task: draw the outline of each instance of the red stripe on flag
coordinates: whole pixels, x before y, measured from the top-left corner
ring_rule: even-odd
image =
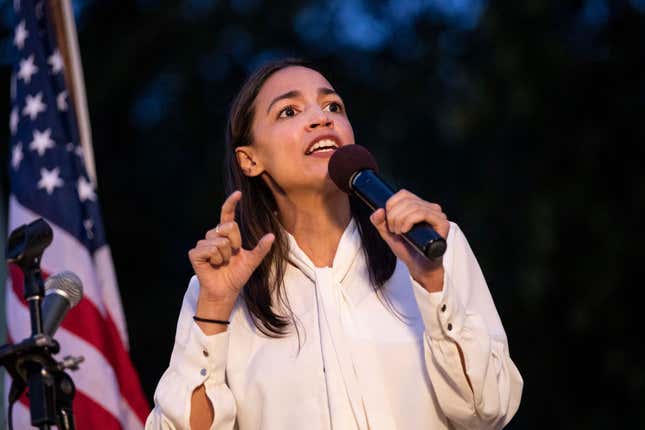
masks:
[[[76,428],[81,429],[102,429],[109,430],[113,429],[117,430],[123,428],[118,420],[118,419],[96,402],[82,392],[77,390],[73,404],[73,411],[89,410],[93,411],[88,414],[74,414],[76,423]]]
[[[104,318],[93,303],[86,299],[82,299],[79,304],[69,311],[62,323],[62,327],[81,338],[96,348],[104,357],[113,369],[116,376],[120,392],[140,420],[144,423],[150,410],[147,400],[140,388],[139,378],[120,337],[116,326],[109,316]],[[28,306],[23,296],[23,275],[20,269],[12,264],[10,268],[13,290],[25,306]],[[43,273],[43,278],[49,277],[47,273]]]

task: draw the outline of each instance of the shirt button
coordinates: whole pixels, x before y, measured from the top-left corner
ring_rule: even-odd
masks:
[[[443,304],[441,307],[441,312],[445,312],[447,307],[446,308],[446,304]]]
[[[208,351],[206,350],[201,351],[203,352],[204,357],[208,357],[209,355]]]
[[[207,372],[205,368],[202,368],[200,371],[200,373],[202,376],[206,376]]]
[[[448,323],[447,327],[448,331],[451,331],[452,329],[452,324],[450,323]]]

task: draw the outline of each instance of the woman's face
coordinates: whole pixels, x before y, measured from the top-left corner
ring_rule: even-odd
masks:
[[[275,182],[286,193],[302,191],[323,191],[335,188],[327,172],[329,159],[337,147],[354,144],[354,135],[341,98],[334,90],[331,84],[318,72],[308,68],[299,66],[291,66],[276,72],[267,79],[256,98],[252,133],[253,144],[245,147],[239,147],[236,151],[242,169],[247,175],[254,176],[264,173],[270,177],[264,179]]]

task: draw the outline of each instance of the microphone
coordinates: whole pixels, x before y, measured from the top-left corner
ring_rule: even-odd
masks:
[[[78,304],[82,297],[82,283],[79,277],[75,274],[69,271],[64,271],[49,277],[45,282],[45,287],[46,291],[42,306],[43,324],[43,333],[52,337],[69,311],[69,310]]]
[[[385,208],[386,201],[396,192],[377,174],[378,167],[375,159],[367,149],[356,144],[339,147],[331,156],[328,167],[329,175],[338,188],[347,193],[357,196],[373,211],[379,208]],[[430,259],[441,257],[446,249],[446,241],[427,222],[421,222],[414,225],[411,230],[401,236],[421,254]]]

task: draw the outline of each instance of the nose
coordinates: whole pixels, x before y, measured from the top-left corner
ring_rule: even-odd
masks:
[[[333,128],[333,123],[332,119],[328,116],[326,112],[318,108],[315,112],[313,112],[311,117],[306,128],[310,131],[321,128]]]

